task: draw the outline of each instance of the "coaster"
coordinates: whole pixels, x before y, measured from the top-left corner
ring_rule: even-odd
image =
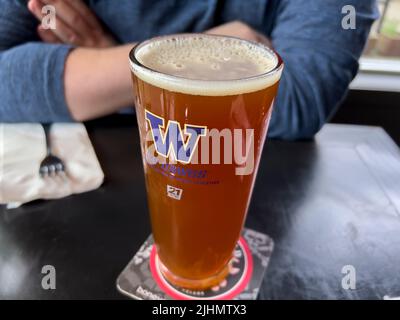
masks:
[[[150,235],[117,279],[117,287],[120,292],[134,299],[143,300],[226,300],[234,299],[237,300],[254,300],[256,299],[273,250],[273,242],[271,238],[264,234],[250,229],[244,229],[236,247],[231,262],[230,272],[226,279],[217,286],[207,290],[197,291],[184,289],[173,285],[166,280],[160,271],[159,264],[159,259],[154,245],[152,236]]]

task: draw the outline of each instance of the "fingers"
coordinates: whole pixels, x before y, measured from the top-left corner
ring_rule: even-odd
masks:
[[[37,30],[38,32],[39,37],[45,42],[52,43],[59,43],[61,42],[59,38],[54,34],[53,30],[47,30],[42,27],[42,25],[39,25]],[[30,0],[28,3],[28,8],[33,15],[40,21],[42,18],[42,7],[45,5],[39,0]]]
[[[81,15],[80,11],[76,9],[71,5],[73,1],[59,0],[42,0],[40,1],[46,5],[53,5],[55,8],[57,16],[57,22],[61,21],[66,25],[75,32],[76,35],[86,35],[91,34],[93,29],[87,21],[85,16]]]
[[[61,40],[54,34],[52,30],[48,30],[44,29],[41,25],[38,28],[38,33],[40,37],[44,42],[51,43],[61,43]]]
[[[105,32],[93,12],[85,4],[82,0],[30,0],[27,7],[40,22],[43,17],[42,8],[46,5],[51,5],[55,8],[57,20],[57,28],[51,31],[55,36],[51,35],[50,30],[46,31],[42,29],[38,30],[39,36],[46,42],[56,43],[54,41],[59,41],[77,46],[92,47],[96,47],[100,48],[114,46],[116,43],[112,36]]]
[[[41,14],[42,7],[45,5],[39,0],[30,0],[28,3],[28,8],[33,15],[40,21],[42,20],[42,12]]]
[[[76,45],[80,45],[79,39],[80,39],[73,29],[68,26],[62,19],[57,19],[57,25],[56,29],[48,30],[47,31],[45,36],[43,31],[40,31],[39,35],[42,37],[43,35],[46,39],[50,39],[49,32],[51,32],[60,40],[64,43],[67,43]],[[42,18],[42,14],[41,10],[44,5],[44,1],[40,0],[30,0],[28,3],[28,8],[40,22]]]
[[[109,47],[115,45],[116,43],[112,36],[105,32],[101,24],[94,13],[90,9],[82,0],[71,0],[67,3],[82,15],[89,27],[97,47]]]
[[[64,43],[67,43],[75,45],[80,45],[81,43],[81,39],[78,34],[75,33],[75,31],[60,19],[58,20],[57,21],[57,28],[51,31]]]
[[[70,0],[68,4],[72,7],[84,17],[91,28],[93,30],[101,30],[101,26],[98,20],[91,10],[81,1],[83,0]]]

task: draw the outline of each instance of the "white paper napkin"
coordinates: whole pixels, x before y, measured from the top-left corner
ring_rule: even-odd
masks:
[[[46,155],[45,133],[41,125],[37,124],[0,124],[0,204],[7,204],[9,208],[37,199],[52,199],[61,198],[73,194],[85,192],[98,188],[104,180],[104,175],[93,148],[84,125],[79,123],[63,124],[52,124],[51,131],[52,152],[64,161],[66,168],[66,175],[62,176],[43,178],[39,176],[39,165]]]

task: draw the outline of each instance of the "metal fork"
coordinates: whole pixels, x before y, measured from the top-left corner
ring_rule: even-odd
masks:
[[[46,141],[46,146],[47,152],[46,156],[42,161],[40,165],[39,172],[40,176],[44,178],[44,177],[53,176],[64,173],[65,171],[65,166],[63,161],[58,157],[52,154],[51,147],[51,141],[50,136],[51,124],[41,124],[44,130]]]

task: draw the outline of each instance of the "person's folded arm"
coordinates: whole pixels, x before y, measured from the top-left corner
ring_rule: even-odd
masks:
[[[102,49],[78,48],[74,49],[74,46],[62,44],[50,44],[39,42],[36,32],[38,23],[34,17],[28,10],[26,1],[20,0],[0,0],[0,58],[0,122],[48,122],[77,120],[81,121],[111,113],[133,102],[128,63],[128,53],[131,45]]]
[[[128,55],[133,45],[129,44],[106,49],[100,49],[78,48],[71,52],[66,61],[64,80],[65,86],[65,97],[68,108],[73,119],[79,121],[85,121],[116,112],[117,111],[134,103],[131,75],[129,68]]]
[[[11,0],[0,0],[0,44],[0,122],[9,122],[63,120],[70,120],[63,96],[63,82],[58,80],[63,76],[64,62],[71,47],[64,45],[51,45],[35,42],[39,40],[35,33],[37,23],[33,17],[26,8],[24,1]]]
[[[62,80],[65,60],[70,48],[64,45],[54,45],[35,43],[31,42],[0,52],[0,122],[31,122],[70,121],[71,118],[66,105],[64,97],[64,89]]]
[[[269,137],[293,140],[312,137],[332,115],[345,95],[351,81],[356,75],[358,68],[358,60],[364,48],[372,23],[378,16],[375,0],[328,0],[320,1],[298,0],[280,0],[277,5],[277,16],[271,36],[274,49],[282,56],[285,66],[269,129]],[[342,8],[346,5],[353,5],[356,10],[356,29],[350,29],[346,30],[342,28]]]

